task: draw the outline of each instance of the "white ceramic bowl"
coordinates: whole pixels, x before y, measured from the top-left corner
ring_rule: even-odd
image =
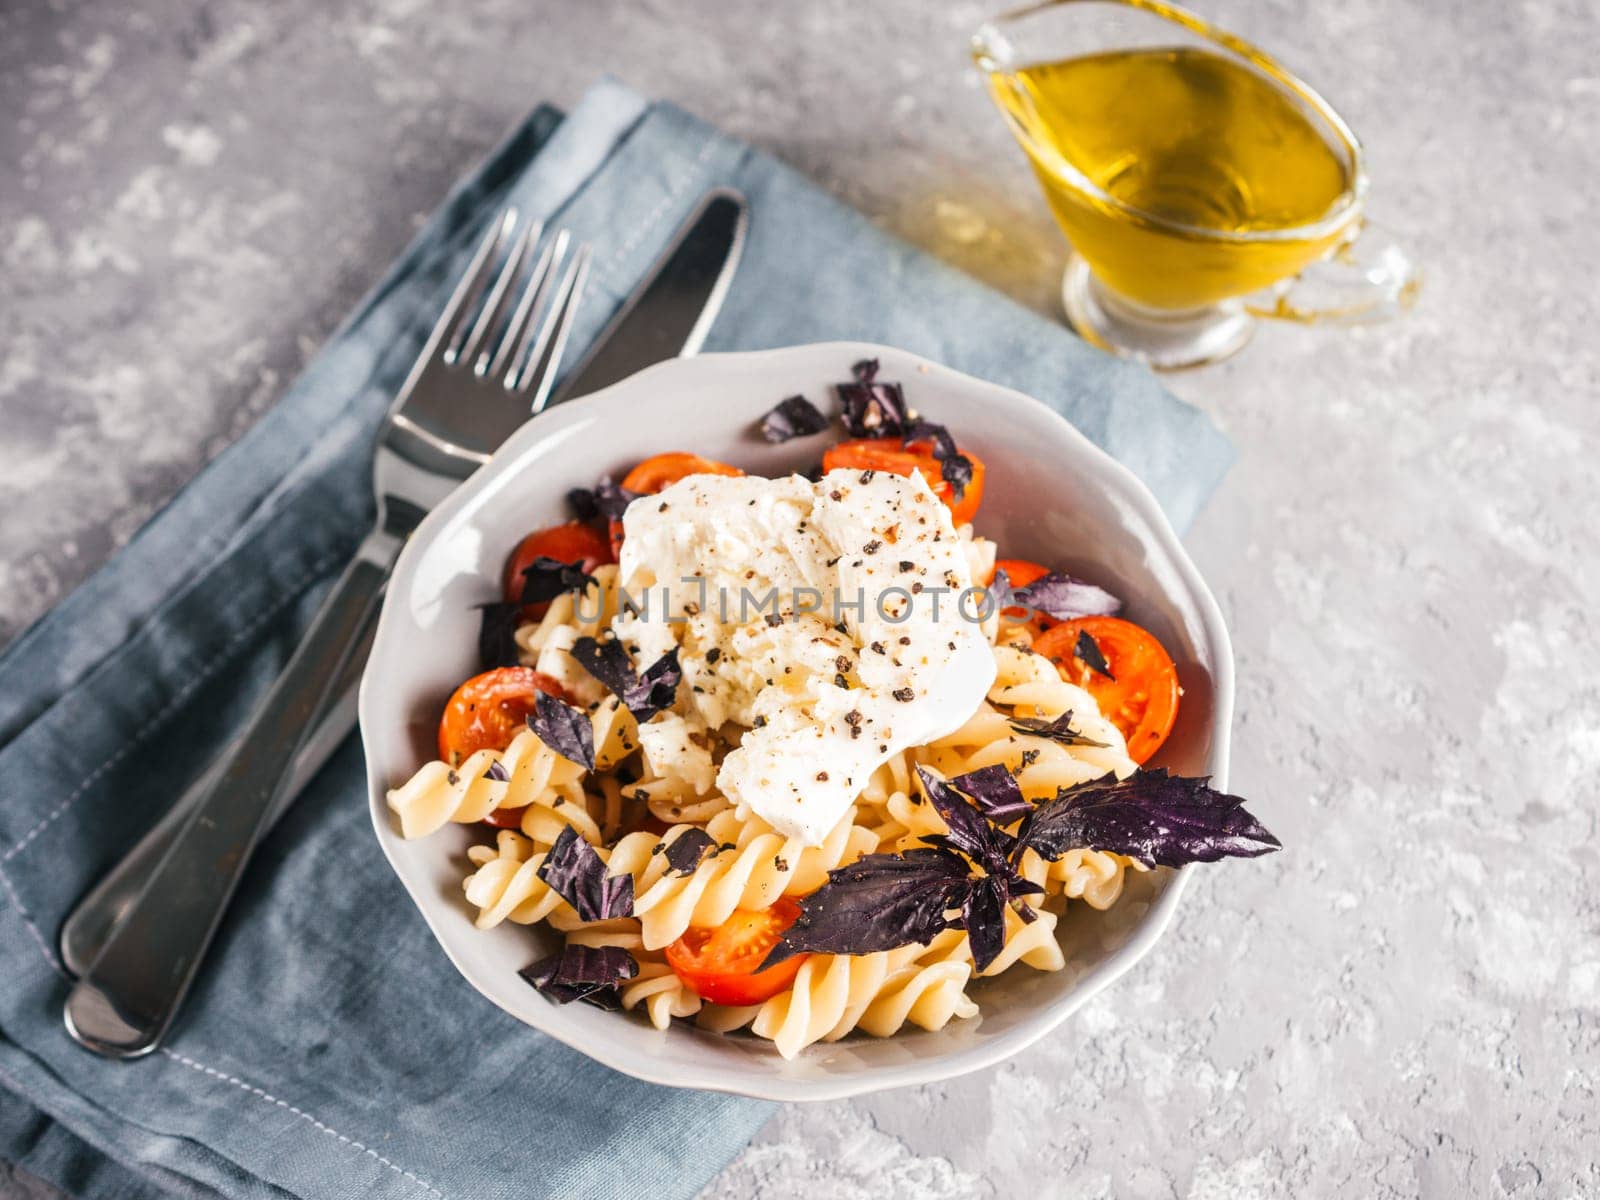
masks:
[[[1046,1035],[1149,951],[1173,915],[1186,873],[1161,871],[1137,878],[1109,913],[1074,904],[1058,927],[1068,958],[1067,969],[1047,974],[1020,967],[971,985],[982,1014],[931,1033],[909,1027],[887,1040],[856,1034],[784,1061],[764,1039],[706,1033],[686,1023],[658,1032],[641,1017],[546,1001],[516,971],[553,949],[554,934],[508,923],[488,932],[477,930],[462,893],[466,850],[483,832],[453,825],[416,842],[401,840],[384,795],[432,756],[439,713],[452,690],[475,671],[478,603],[497,598],[503,561],[526,531],[565,518],[564,493],[661,451],[687,449],[767,476],[809,468],[818,462],[826,435],[771,446],[758,438],[754,423],[780,399],[801,392],[831,412],[831,389],[860,358],[880,358],[883,378],[903,381],[911,404],[948,427],[989,466],[978,531],[998,542],[1004,556],[1038,559],[1100,583],[1125,599],[1127,616],[1151,629],[1174,655],[1185,692],[1177,726],[1155,764],[1226,780],[1233,685],[1229,639],[1214,600],[1146,487],[1052,411],[1028,397],[887,347],[836,342],[746,354],[706,355],[659,364],[588,398],[561,405],[529,423],[418,528],[396,566],[359,699],[372,819],[384,851],[449,958],[473,987],[512,1015],[619,1071],[658,1083],[785,1100],[819,1100],[936,1081],[997,1063]]]

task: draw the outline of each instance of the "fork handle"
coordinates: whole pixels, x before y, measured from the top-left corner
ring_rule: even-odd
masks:
[[[402,540],[380,528],[369,535],[317,614],[303,640],[234,745],[214,769],[189,818],[137,900],[123,916],[87,972],[68,995],[64,1014],[69,1033],[85,1047],[107,1057],[132,1058],[154,1051],[180,1007],[248,861],[290,785],[295,757],[381,593]]]
[[[143,892],[148,880],[188,821],[212,777],[210,770],[198,778],[141,838],[80,899],[63,924],[57,942],[62,962],[74,979],[85,974],[125,912]],[[288,789],[270,820],[276,825],[356,724],[356,689],[370,650],[375,621],[369,620],[339,679],[334,683],[325,708],[316,716],[312,731],[297,754]],[[222,765],[219,757],[212,767]]]

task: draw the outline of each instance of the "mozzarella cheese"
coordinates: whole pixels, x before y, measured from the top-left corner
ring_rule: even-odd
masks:
[[[684,783],[698,795],[704,795],[712,789],[715,769],[703,725],[674,712],[666,710],[639,727],[639,743],[649,769],[658,777]]]
[[[677,647],[684,675],[677,712],[693,725],[738,742],[719,764],[715,784],[730,800],[803,844],[819,845],[853,802],[873,770],[895,754],[953,732],[977,710],[995,677],[994,657],[975,610],[970,541],[957,534],[948,511],[920,477],[850,470],[829,472],[823,479],[692,476],[628,506],[620,568],[624,607],[612,626],[642,666]],[[652,766],[663,768],[678,736],[653,745]]]

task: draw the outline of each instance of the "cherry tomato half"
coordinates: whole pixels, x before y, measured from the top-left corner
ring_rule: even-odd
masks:
[[[745,473],[736,467],[686,452],[670,452],[656,455],[641,462],[622,479],[621,486],[626,490],[641,494],[653,494],[688,476],[705,474],[725,476],[741,476]]]
[[[741,476],[746,473],[736,467],[686,452],[667,452],[650,457],[633,468],[621,481],[621,488],[639,494],[654,494],[688,476],[704,474],[726,476]],[[610,522],[610,539],[614,554],[619,554],[623,538],[623,526],[620,520],[613,518]]]
[[[485,823],[498,828],[520,829],[522,820],[529,806],[523,806],[509,809],[503,808],[492,810],[482,818]]]
[[[1042,633],[1033,643],[1033,650],[1051,659],[1066,680],[1084,688],[1096,701],[1103,715],[1117,726],[1126,739],[1129,756],[1137,763],[1145,763],[1167,739],[1177,715],[1180,692],[1175,664],[1156,638],[1141,626],[1110,616],[1093,616],[1063,622]],[[1077,657],[1075,650],[1080,633],[1088,633],[1096,642],[1114,678],[1109,678]]]
[[[503,590],[508,602],[516,603],[522,595],[524,573],[538,557],[547,557],[563,563],[579,564],[585,572],[592,572],[596,566],[616,562],[609,539],[592,526],[580,521],[573,521],[530,533],[520,542],[507,562],[503,580]],[[525,615],[529,620],[538,620],[548,608],[548,602],[526,606]]]
[[[963,450],[972,463],[972,476],[959,500],[955,500],[952,485],[942,478],[942,464],[933,456],[934,443],[921,441],[903,445],[898,437],[847,440],[832,447],[823,456],[824,471],[839,469],[879,470],[904,476],[920,473],[934,492],[951,510],[953,520],[956,525],[970,523],[980,505],[984,486],[985,468],[981,460]]]
[[[518,666],[497,668],[471,678],[460,686],[447,703],[439,726],[438,741],[440,758],[453,767],[480,749],[504,750],[526,725],[526,718],[534,709],[536,693],[542,692],[571,702],[557,680],[530,668]]]
[[[807,954],[797,955],[763,971],[755,970],[801,913],[798,904],[784,896],[766,910],[737,909],[726,921],[714,928],[691,927],[666,949],[666,957],[674,972],[688,987],[709,1002],[732,1006],[760,1004],[790,986]]]

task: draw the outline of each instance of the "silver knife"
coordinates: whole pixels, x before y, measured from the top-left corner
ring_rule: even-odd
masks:
[[[550,404],[593,393],[654,363],[697,353],[721,307],[742,253],[748,221],[747,203],[739,193],[721,187],[707,194],[594,342],[590,351],[557,390]],[[58,944],[64,966],[75,976],[81,976],[95,960],[108,935],[139,895],[209,781],[202,775],[147,834],[79,902],[62,926]],[[376,624],[366,627],[295,761],[283,804],[270,818],[275,824],[351,731],[356,723],[356,694]]]

